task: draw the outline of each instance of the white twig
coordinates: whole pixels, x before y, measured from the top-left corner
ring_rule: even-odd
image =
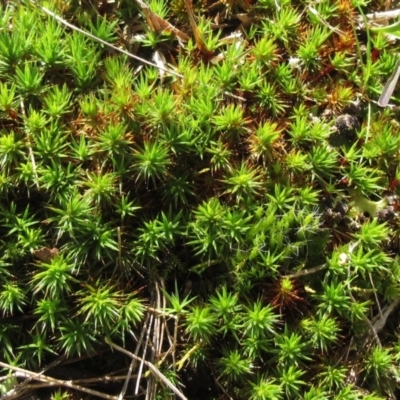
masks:
[[[25,390],[25,388],[30,381],[34,379],[31,377],[20,383],[15,387],[14,387],[12,391],[14,395],[18,394],[20,392]],[[47,366],[42,369],[38,374],[38,375],[42,375],[47,371],[51,369],[60,363],[66,358],[65,356],[61,356],[61,357],[57,359]],[[2,396],[1,395],[0,400],[9,399],[10,397],[9,398],[6,394]]]
[[[37,188],[40,189],[36,163],[35,160],[32,148],[32,143],[29,131],[29,129],[26,130],[26,131],[28,147],[30,157],[34,174],[35,176],[35,183]],[[26,120],[26,116],[24,103],[22,99],[21,98],[20,104],[21,108],[21,112]]]
[[[291,274],[285,275],[284,274],[284,278],[297,278],[301,276],[309,275],[317,272],[327,267],[327,264],[323,264],[323,265],[318,266],[303,270]]]
[[[118,400],[123,400],[124,397],[127,390],[130,378],[130,376],[136,366],[137,360],[133,357],[123,386],[123,387],[118,397]],[[137,355],[141,347],[145,332],[145,329],[143,328],[135,349],[135,355]],[[149,315],[148,313],[145,321],[143,327],[147,326],[147,324],[149,320]],[[137,340],[136,339],[132,331],[129,331],[129,332],[135,340]],[[140,376],[137,376],[137,379],[140,380]]]
[[[80,386],[73,383],[73,381],[64,381],[49,377],[41,373],[37,373],[27,370],[2,362],[0,362],[0,367],[1,367],[24,374],[27,378],[31,378],[42,382],[46,382],[51,384],[51,386],[60,386],[65,387],[79,391],[83,392],[102,398],[110,400],[118,400],[118,397],[110,395]]]
[[[153,324],[153,315],[154,314],[150,315],[150,321],[148,326],[146,330],[146,338],[143,350],[143,358],[140,358],[136,356],[139,361],[140,359],[140,364],[138,373],[138,377],[135,389],[135,395],[137,395],[139,390],[139,386],[141,375],[143,370],[143,366],[145,362],[145,357],[149,340],[151,328]]]
[[[366,14],[365,16],[368,20],[377,21],[383,21],[387,22],[390,19],[396,18],[400,16],[400,9],[392,9],[394,10],[390,10],[382,12],[377,12]],[[361,15],[359,18],[359,22],[363,24],[363,18]]]
[[[134,366],[136,362],[136,361],[133,357],[127,373],[123,387],[118,397],[118,400],[123,400],[128,387],[128,384],[131,378]]]
[[[391,303],[383,308],[378,315],[375,316],[371,321],[375,330],[375,332],[379,332],[382,330],[386,323],[387,319],[389,316],[399,304],[400,303],[400,299],[396,299],[398,300],[395,300]]]
[[[181,391],[166,378],[164,374],[163,374],[151,363],[145,360],[144,360],[130,352],[119,346],[111,342],[106,338],[106,342],[115,349],[129,356],[129,357],[137,359],[139,361],[144,363],[155,376],[156,377],[166,385],[179,397],[183,400],[188,400]]]

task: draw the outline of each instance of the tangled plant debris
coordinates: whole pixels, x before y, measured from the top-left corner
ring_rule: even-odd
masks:
[[[0,364],[3,378],[0,389],[4,399],[32,396],[51,399],[82,398],[205,399],[399,399],[400,222],[398,194],[400,142],[396,81],[398,53],[398,10],[387,10],[385,1],[349,0],[314,1],[298,0],[179,0],[5,1],[0,9]]]

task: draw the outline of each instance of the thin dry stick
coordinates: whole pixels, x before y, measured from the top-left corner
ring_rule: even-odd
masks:
[[[156,348],[156,352],[155,356],[158,358],[162,351],[163,338],[164,334],[164,326],[163,319],[164,319],[160,314],[157,318],[159,327],[158,328],[158,338],[157,345],[154,347]],[[160,283],[156,282],[157,303],[157,309],[162,309],[160,292],[159,288],[159,284]]]
[[[38,389],[45,388],[54,387],[54,382],[45,382],[41,383],[32,383],[23,387],[23,391],[15,394],[14,389],[10,391],[11,395],[7,393],[0,398],[9,400],[14,399],[21,399],[25,393],[29,391],[31,392]],[[74,380],[73,382],[75,385],[90,384],[101,382],[112,382],[121,381],[126,379],[126,375],[120,375],[112,376],[106,375],[96,378],[82,379]],[[17,378],[27,378],[23,383],[34,380],[36,378],[30,377],[25,373],[19,372],[15,372],[10,376],[13,376]],[[9,379],[10,375],[0,378],[0,382],[2,380]],[[129,379],[134,379],[137,377],[131,375]],[[118,397],[118,400],[123,400],[124,397]]]
[[[215,379],[215,377],[214,380],[218,386],[224,393],[229,399],[229,400],[233,400],[233,399],[228,393],[223,386],[223,385],[220,384],[218,379],[220,378]],[[213,377],[215,376],[214,370],[211,368],[212,373]]]
[[[175,355],[174,357],[175,344],[173,339],[171,336],[166,319],[166,315],[162,313],[163,323],[163,334],[166,334],[167,339],[170,347],[169,348],[165,353],[160,361],[161,365],[167,357],[172,353],[173,368],[175,372]],[[165,289],[164,280],[161,280],[162,297],[162,309],[166,309],[166,298],[164,294],[165,293]],[[160,351],[161,353],[161,348]]]
[[[372,322],[371,322],[363,313],[362,318],[367,324],[370,329],[370,330],[378,345],[380,347],[382,346],[376,329]],[[349,295],[353,303],[357,303],[351,291],[350,282],[350,267],[348,267],[348,276],[349,282],[348,280],[347,286],[349,291]],[[352,254],[352,253],[359,244],[361,242],[357,242],[349,245],[348,254]],[[365,347],[365,346],[369,340],[368,336],[366,340],[363,347]],[[381,311],[380,310],[380,315],[382,315]],[[373,286],[373,281],[372,284]]]
[[[158,363],[160,353],[161,353],[162,344],[163,326],[161,320],[161,314],[155,315],[155,320],[153,332],[153,341],[152,339],[153,350],[150,361],[154,364],[156,359]],[[161,309],[160,293],[159,288],[159,283],[156,278],[154,284],[153,296],[155,296],[155,309]],[[157,381],[152,376],[149,383],[151,390],[148,390],[147,397],[149,400],[154,399],[157,391]]]
[[[128,385],[130,380],[131,379],[134,366],[135,366],[136,360],[132,358],[131,364],[130,365],[126,376],[125,379],[124,385],[118,397],[118,400],[123,400],[124,397],[127,390]]]
[[[159,336],[160,324],[160,320],[158,315],[155,315],[154,320],[154,325],[152,339],[152,352],[150,361],[153,363],[155,362],[155,358],[158,354]],[[158,284],[157,279],[155,279],[153,291],[152,289],[152,302],[155,303],[155,308],[160,310],[160,306],[158,292]]]
[[[155,399],[156,395],[155,396],[157,387],[156,382],[156,381],[153,375],[150,375],[148,378],[146,391],[146,395],[145,400],[151,400]]]
[[[175,365],[174,367],[175,359],[174,353],[175,349],[175,344],[173,339],[169,331],[168,325],[166,321],[166,317],[170,317],[176,321],[178,321],[177,316],[163,312],[160,313],[159,310],[152,308],[148,308],[159,315],[162,319],[162,335],[167,334],[166,335],[170,347],[163,355],[159,362],[160,366],[172,352],[173,360],[173,367],[175,372]],[[160,284],[162,291],[162,309],[165,310],[166,308],[166,298],[164,294],[165,292],[165,287],[164,282],[165,281],[161,280]],[[162,348],[160,347],[159,351],[159,355],[161,355]],[[161,343],[163,343],[163,336],[162,336]]]
[[[176,357],[177,339],[178,335],[179,319],[179,315],[175,322],[174,330],[173,343],[172,358],[174,371],[175,371]]]
[[[159,352],[159,356],[162,352],[162,345],[164,341],[164,337],[166,330],[166,320],[165,316],[161,315],[160,314],[161,324],[161,334]],[[162,309],[165,309],[166,306],[165,295],[160,293],[161,296],[160,303]],[[161,285],[162,287],[164,286],[161,281]]]
[[[337,34],[344,35],[345,33],[339,29],[329,24],[315,8],[310,5],[309,4],[308,8],[312,14],[313,13],[319,19],[321,23],[327,27],[332,31],[336,32]]]
[[[27,141],[30,159],[31,159],[32,166],[35,177],[35,183],[37,188],[40,189],[39,185],[39,181],[36,164],[32,148],[32,142],[30,136],[29,130],[26,130]],[[23,100],[21,99],[20,105],[21,107],[21,112],[24,117],[26,117],[25,109]]]
[[[122,257],[122,241],[121,232],[121,228],[119,225],[117,229],[118,245],[118,260],[119,268],[122,275],[123,270]]]
[[[143,358],[140,359],[141,361],[139,368],[138,375],[138,377],[135,389],[135,395],[137,395],[139,390],[139,385],[143,368],[144,362],[148,344],[149,339],[150,335],[151,328],[153,323],[153,315],[150,315],[150,321],[146,331],[146,337],[145,344],[143,350]]]
[[[382,309],[381,308],[379,300],[377,295],[377,291],[375,287],[371,273],[367,274],[369,275],[370,280],[373,290],[374,295],[378,309],[380,316],[383,319]]]
[[[133,358],[126,377],[123,387],[118,397],[118,400],[122,400],[124,397],[127,390],[131,375],[133,371],[136,366],[137,360]],[[143,325],[143,328],[135,349],[135,353],[136,357],[138,353],[142,344],[146,329],[145,328],[147,325],[149,321],[149,314],[147,314],[146,319]],[[136,339],[132,331],[129,331],[129,332],[135,340],[137,340]],[[140,378],[138,374],[136,379],[140,380]]]
[[[64,381],[49,377],[40,373],[36,373],[2,362],[0,362],[0,367],[6,368],[15,371],[25,374],[29,378],[43,382],[47,382],[52,384],[52,386],[60,386],[65,387],[79,391],[83,392],[102,398],[110,400],[119,400],[116,396],[109,395],[101,392],[83,387],[79,385],[74,384],[73,381]]]
[[[126,379],[126,375],[104,375],[99,377],[91,378],[73,380],[75,384],[89,384],[101,382],[103,383],[106,382],[112,382],[121,381]],[[135,379],[138,377],[135,375],[131,375],[130,379]]]
[[[154,375],[158,378],[164,383],[179,397],[183,400],[188,400],[179,390],[176,386],[171,383],[153,364],[148,361],[144,360],[130,352],[119,346],[111,342],[106,338],[106,342],[111,346],[117,350],[129,356],[129,357],[137,359],[139,361],[144,363]]]
[[[400,299],[396,299],[398,300],[395,300],[391,303],[383,308],[379,314],[372,318],[372,322],[375,332],[380,332],[383,328],[384,327],[389,316],[400,303]]]
[[[144,336],[147,330],[147,326],[149,323],[149,322],[151,315],[149,314],[147,314],[145,322],[142,329],[141,334],[137,343],[134,354],[137,356],[138,356],[138,354],[143,342]],[[129,332],[134,339],[136,340],[136,339],[132,331],[130,330]],[[134,366],[136,365],[135,363]]]
[[[155,313],[154,317],[154,321],[152,333],[151,344],[151,352],[149,361],[153,364],[155,364],[155,360],[157,355],[157,351],[158,347],[160,323],[159,315]],[[157,382],[152,374],[148,379],[147,383],[146,400],[151,400],[155,398],[157,390]],[[157,277],[154,281],[154,286],[151,295],[151,300],[153,305],[155,309],[160,309],[157,286],[158,287]],[[149,333],[150,336],[150,330]]]
[[[383,347],[379,339],[378,333],[383,329],[389,316],[394,310],[398,305],[400,303],[400,299],[397,299],[383,309],[383,315],[381,310],[380,314],[379,312],[370,322],[367,317],[366,319],[379,347]],[[367,336],[362,347],[366,348],[370,340],[370,336]],[[388,389],[390,390],[390,399],[395,399],[395,397],[392,389]],[[351,295],[352,299],[354,297]]]
[[[146,308],[147,310],[155,313],[158,314],[171,318],[177,320],[177,316],[173,314],[167,313],[163,310],[160,310],[150,306],[147,306]]]
[[[160,361],[159,362],[160,365],[164,362],[167,357],[173,353],[174,349],[174,344],[170,333],[167,324],[165,324],[165,329],[170,347],[169,348],[166,352],[164,352],[162,357]],[[175,370],[174,366],[173,364],[174,372]],[[173,357],[173,361],[174,363],[174,359]]]
[[[38,375],[42,375],[43,374],[47,371],[51,369],[63,361],[66,357],[67,356],[61,356],[50,364],[42,369],[42,371],[38,373]],[[27,379],[19,384],[15,387],[14,387],[12,391],[15,395],[22,391],[25,391],[25,386],[34,378],[30,377],[32,378]],[[7,399],[11,398],[6,396],[8,395],[6,394],[2,396],[1,396],[0,400]]]
[[[126,379],[126,375],[105,375],[93,378],[79,379],[73,380],[74,385],[86,385],[96,383],[112,382],[121,381]],[[44,382],[42,383],[38,383],[26,385],[25,387],[29,387],[29,389],[35,389],[41,387],[50,387],[55,385],[51,382]],[[17,378],[27,378],[27,374],[19,372],[15,372],[11,375]],[[36,379],[32,377],[29,377],[23,382],[35,380]],[[130,379],[136,379],[137,375],[133,375]],[[9,376],[2,377],[7,379]]]
[[[378,335],[376,330],[374,326],[368,318],[367,318],[363,313],[362,318],[367,324],[370,329],[370,330],[378,345],[380,347],[382,346]],[[349,295],[354,304],[356,301],[353,295],[352,296],[350,285],[348,284],[349,291]],[[365,347],[366,344],[369,340],[369,336],[368,336],[363,347]]]
[[[386,23],[390,19],[396,18],[400,16],[400,9],[395,9],[391,10],[382,12],[377,12],[366,14],[365,17],[373,22],[382,22]],[[364,20],[363,16],[359,16],[358,19],[358,23],[363,24]]]
[[[318,266],[303,270],[300,271],[292,274],[284,275],[284,278],[296,278],[302,276],[309,275],[317,272],[327,267],[327,264],[325,264]]]
[[[131,364],[129,367],[128,372],[126,375],[124,385],[122,388],[121,392],[118,397],[118,400],[123,400],[124,397],[127,389],[128,389],[128,384],[132,376],[133,368],[135,366],[136,360],[132,358]]]

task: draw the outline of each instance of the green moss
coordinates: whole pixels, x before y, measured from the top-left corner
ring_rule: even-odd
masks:
[[[339,1],[314,3],[288,0],[199,2],[153,0],[148,3],[125,1],[47,1],[45,10],[37,3],[9,2],[0,8],[0,344],[0,362],[37,372],[56,361],[108,377],[118,370],[123,380],[108,389],[114,396],[135,393],[135,382],[122,389],[130,364],[140,398],[163,399],[174,395],[195,398],[197,389],[210,398],[289,399],[325,399],[394,398],[398,372],[398,341],[393,331],[399,322],[393,311],[400,296],[399,233],[397,189],[400,145],[396,109],[381,109],[374,103],[396,63],[398,45],[365,26],[365,37],[356,29],[355,14],[382,10],[378,3]],[[14,389],[5,369],[3,391]],[[353,127],[343,126],[343,114],[351,114]],[[53,374],[69,381],[61,368]],[[390,101],[399,103],[396,89]],[[62,398],[65,393],[53,392],[53,398]],[[100,381],[95,390],[106,390]]]

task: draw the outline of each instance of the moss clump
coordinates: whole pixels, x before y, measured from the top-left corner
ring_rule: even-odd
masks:
[[[315,3],[300,1],[240,1],[203,2],[153,0],[147,5],[141,1],[91,2],[48,1],[42,4],[9,2],[0,9],[0,312],[0,359],[6,375],[16,367],[36,373],[46,367],[42,381],[59,383],[82,377],[70,390],[81,390],[93,382],[89,373],[100,378],[87,397],[104,395],[149,398],[194,398],[280,399],[372,399],[395,398],[399,370],[396,308],[400,294],[400,273],[398,252],[397,175],[400,145],[395,110],[378,108],[374,102],[396,61],[396,46],[380,34],[357,35],[356,14],[380,10],[379,4],[343,0]],[[335,138],[344,114],[353,118],[351,137],[339,142]],[[9,387],[2,390],[34,390],[24,385]],[[119,375],[107,386],[104,376]],[[52,398],[64,398],[67,394],[59,391]]]

